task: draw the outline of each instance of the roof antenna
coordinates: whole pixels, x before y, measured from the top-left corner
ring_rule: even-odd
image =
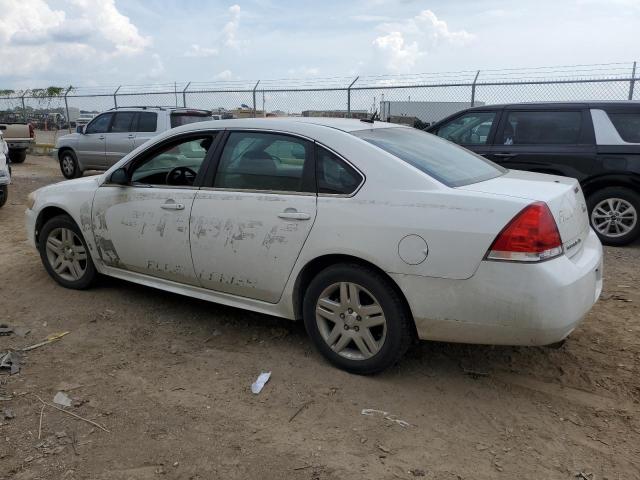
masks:
[[[372,115],[370,118],[361,118],[360,121],[373,124],[375,120],[380,120],[380,119],[378,115],[378,111],[376,110]]]

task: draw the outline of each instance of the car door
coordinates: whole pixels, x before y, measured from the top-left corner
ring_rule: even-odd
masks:
[[[565,108],[505,109],[495,140],[495,149],[489,158],[507,168],[548,173],[571,177],[581,180],[589,176],[595,165],[596,152],[592,125],[587,111],[579,106]]]
[[[202,286],[209,289],[273,303],[277,303],[315,220],[317,199],[315,181],[313,143],[305,139],[282,133],[237,130],[228,132],[215,164],[216,168],[197,195],[192,209],[191,245],[194,268]]]
[[[485,109],[479,110],[474,110],[463,112],[451,119],[434,126],[429,132],[460,145],[474,152],[484,156],[489,156],[492,152],[492,142],[499,120],[500,110]]]
[[[112,111],[97,116],[86,126],[83,134],[79,135],[77,146],[77,151],[78,157],[84,168],[105,168],[106,164],[106,135],[109,130],[114,115]]]
[[[133,122],[137,112],[131,111],[117,111],[114,115],[109,131],[105,134],[106,152],[106,166],[109,167],[113,165],[122,158],[133,150],[134,146],[134,127]]]
[[[135,125],[134,130],[135,130],[134,135],[135,135],[133,148],[136,148],[154,137],[158,131],[158,112],[153,112],[143,111],[138,113],[134,121]]]
[[[202,169],[216,135],[215,131],[195,134],[187,134],[172,138],[133,159],[124,168],[129,181],[125,186],[108,181],[97,189],[92,208],[92,222],[95,241],[100,258],[107,266],[127,270],[182,283],[197,284],[189,244],[190,215],[193,201],[198,190]]]

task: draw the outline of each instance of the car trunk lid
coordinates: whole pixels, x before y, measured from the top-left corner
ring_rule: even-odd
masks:
[[[572,178],[512,170],[504,175],[489,180],[460,187],[458,189],[513,197],[536,201],[542,201],[547,204],[556,222],[565,253],[570,257],[576,254],[581,250],[587,235],[589,223],[586,202],[578,181]]]

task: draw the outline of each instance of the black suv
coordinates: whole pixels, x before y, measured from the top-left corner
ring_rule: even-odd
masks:
[[[429,132],[459,144],[507,168],[573,177],[579,180],[587,200],[591,225],[605,245],[626,245],[640,235],[640,102],[529,103],[485,106],[467,109],[450,116],[426,129]]]

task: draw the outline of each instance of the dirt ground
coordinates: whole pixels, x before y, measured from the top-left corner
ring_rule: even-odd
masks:
[[[190,299],[113,279],[103,279],[89,291],[65,290],[53,282],[43,269],[38,256],[25,242],[23,215],[28,192],[63,178],[52,158],[29,156],[25,164],[15,166],[9,202],[0,211],[0,322],[31,329],[27,336],[0,336],[0,351],[32,344],[55,332],[71,331],[65,338],[29,352],[19,375],[0,375],[0,479],[97,479],[104,480],[197,479],[414,479],[623,479],[640,478],[640,245],[606,249],[604,294],[599,302],[562,348],[512,348],[423,342],[412,349],[400,364],[380,376],[356,377],[330,367],[313,349],[300,324]],[[39,436],[41,405],[37,396],[50,403],[58,390],[66,390],[74,405],[66,410],[103,426],[108,432],[50,407],[45,407]],[[274,372],[261,394],[253,396],[249,387],[261,371]],[[363,408],[389,412],[388,418],[378,413],[362,415]]]

